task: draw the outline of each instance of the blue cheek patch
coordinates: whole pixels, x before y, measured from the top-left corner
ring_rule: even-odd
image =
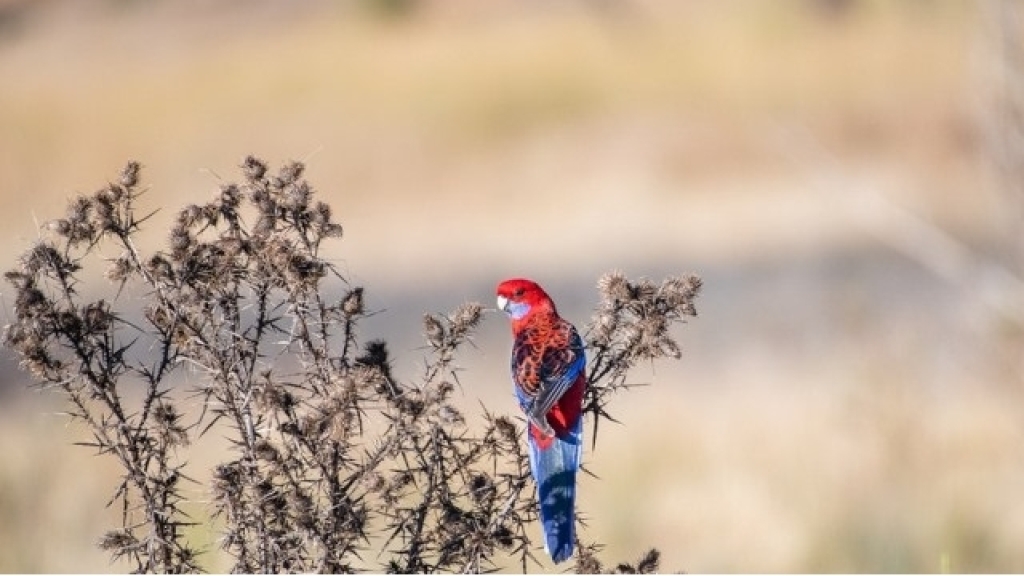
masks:
[[[518,303],[512,302],[507,306],[507,311],[511,318],[518,320],[525,316],[528,312],[530,308],[529,304],[523,303]]]

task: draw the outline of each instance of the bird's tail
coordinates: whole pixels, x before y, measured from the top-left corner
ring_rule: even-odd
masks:
[[[546,550],[555,563],[559,563],[569,558],[573,552],[575,537],[575,517],[576,473],[579,468],[582,452],[582,416],[574,426],[559,437],[536,438],[534,434],[528,432],[529,455],[532,472],[537,485],[537,494],[540,507],[540,518]],[[532,424],[527,429],[534,428]]]

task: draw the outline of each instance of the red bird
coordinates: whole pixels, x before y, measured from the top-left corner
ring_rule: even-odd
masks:
[[[497,305],[511,317],[513,337],[511,372],[517,399],[528,420],[527,440],[532,473],[537,485],[541,524],[547,552],[557,564],[572,556],[574,544],[574,510],[576,487],[575,480],[582,454],[582,402],[586,385],[584,345],[575,327],[559,316],[552,300],[539,285],[527,279],[509,279],[497,286]]]

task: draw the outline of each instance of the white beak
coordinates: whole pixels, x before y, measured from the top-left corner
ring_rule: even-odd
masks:
[[[497,298],[497,305],[500,310],[507,312],[508,299],[500,295]]]

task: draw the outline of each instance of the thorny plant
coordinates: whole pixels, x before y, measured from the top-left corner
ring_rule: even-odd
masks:
[[[398,572],[477,572],[494,568],[495,557],[514,557],[525,572],[533,558],[528,526],[537,516],[520,422],[484,411],[482,432],[474,432],[451,402],[456,380],[456,354],[481,320],[482,306],[467,302],[450,314],[423,317],[428,356],[421,381],[405,384],[394,378],[385,341],[358,342],[358,322],[367,315],[362,287],[350,285],[320,253],[322,242],[342,235],[329,206],[315,200],[300,163],[288,163],[274,176],[263,162],[249,156],[243,164],[244,183],[223,185],[214,201],[178,211],[165,250],[143,254],[136,241],[146,217],[138,215],[139,164],[130,162],[117,180],[91,196],[77,197],[5,277],[17,289],[13,319],[3,337],[42,387],[59,389],[69,400],[71,417],[84,423],[93,436],[88,445],[117,459],[123,473],[110,503],[119,505],[122,526],[103,535],[98,544],[139,572],[196,572],[198,551],[184,534],[192,521],[185,512],[185,452],[212,428],[231,439],[234,448],[211,473],[212,512],[223,524],[222,546],[234,560],[234,572],[346,572],[367,569],[364,551],[376,550],[377,569]],[[586,404],[596,423],[605,417],[612,394],[628,387],[626,374],[637,362],[680,354],[668,328],[695,313],[693,302],[700,289],[699,277],[670,278],[659,286],[610,273],[598,282],[602,301],[588,333],[591,385]],[[107,277],[116,287],[110,298],[91,301],[80,291],[83,271],[108,255]],[[576,569],[586,572],[602,571],[597,545],[580,545]],[[656,572],[659,553],[652,549],[634,565],[618,564],[619,572]],[[187,403],[202,405],[199,415],[181,408]]]

